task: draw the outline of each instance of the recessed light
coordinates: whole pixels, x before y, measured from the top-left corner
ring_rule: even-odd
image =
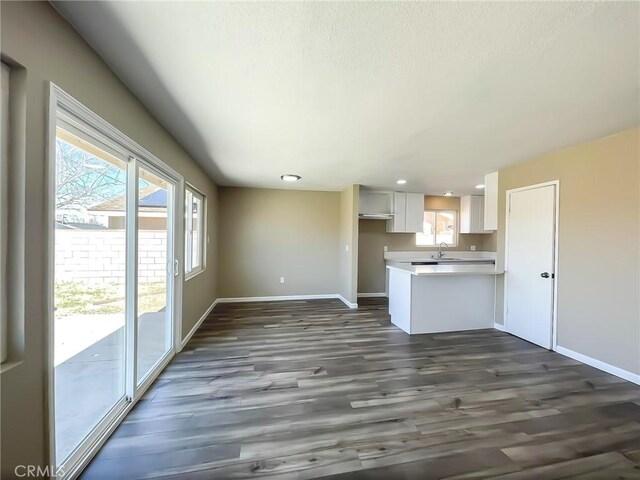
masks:
[[[400,179],[396,181],[398,185],[403,185],[407,183],[407,180],[405,179]]]
[[[484,189],[485,187],[485,185],[483,184],[479,184],[474,187],[477,189]]]
[[[289,182],[296,182],[300,180],[301,178],[301,176],[293,174],[284,174],[280,177],[282,181]]]
[[[453,192],[452,191],[448,191],[444,193],[444,196],[451,197],[449,196],[453,196]]]

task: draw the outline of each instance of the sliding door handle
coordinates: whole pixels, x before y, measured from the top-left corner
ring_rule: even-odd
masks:
[[[543,278],[549,278],[550,276],[550,274],[548,272],[544,272],[539,275]]]

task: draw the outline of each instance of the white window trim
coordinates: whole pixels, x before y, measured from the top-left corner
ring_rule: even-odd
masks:
[[[185,282],[195,277],[206,270],[207,225],[206,218],[207,211],[206,200],[206,196],[190,184],[185,183],[185,193],[184,197],[185,201],[184,236],[185,254],[184,262],[185,268]],[[191,257],[187,254],[186,245],[192,245],[190,234],[186,233],[192,231],[192,216],[186,216],[187,194],[195,195],[200,198],[201,202],[201,245],[201,258],[200,264],[192,270],[187,272],[187,265],[191,265]]]
[[[454,236],[455,242],[451,244],[447,243],[447,248],[453,248],[458,247],[459,243],[459,234],[460,236],[459,227],[459,211],[451,209],[425,209],[424,213],[430,212],[434,212],[436,214],[445,212],[449,212],[455,214],[455,234]],[[432,249],[438,249],[440,244],[428,245],[422,245],[417,243],[419,233],[415,233],[415,245],[417,248]],[[433,240],[436,241],[436,239]]]
[[[9,89],[10,67],[2,62],[1,71],[2,97],[0,101],[2,108],[0,124],[2,128],[2,152],[0,152],[0,343],[0,364],[6,361],[8,357],[8,305],[7,282],[8,278],[7,271],[8,223],[8,159],[9,155],[8,146],[10,133],[9,128],[9,104],[10,94]]]

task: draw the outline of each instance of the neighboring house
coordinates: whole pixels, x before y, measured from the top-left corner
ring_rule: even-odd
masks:
[[[149,186],[140,188],[139,195],[139,216],[138,225],[141,230],[166,230],[167,202],[167,190],[154,185]],[[126,199],[125,195],[120,195],[104,202],[88,208],[87,212],[94,215],[106,217],[104,224],[109,229],[125,229],[125,209]]]

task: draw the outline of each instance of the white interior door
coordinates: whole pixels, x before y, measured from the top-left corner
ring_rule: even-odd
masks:
[[[507,203],[508,208],[507,221],[506,264],[506,331],[548,349],[552,348],[555,269],[556,203],[556,185],[546,185],[507,192]]]

